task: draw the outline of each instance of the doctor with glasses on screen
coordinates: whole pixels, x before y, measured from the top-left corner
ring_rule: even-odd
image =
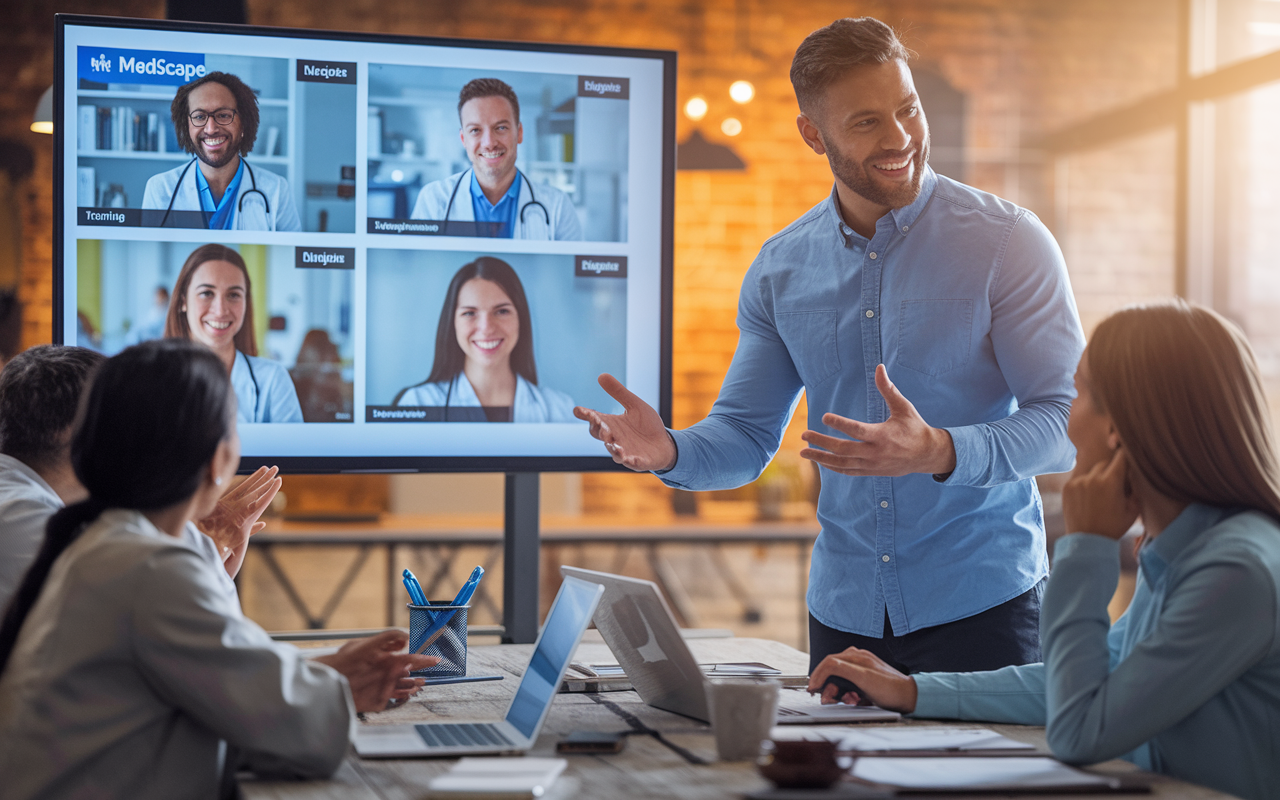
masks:
[[[212,72],[179,88],[172,103],[171,113],[179,146],[195,157],[181,166],[151,177],[146,186],[142,209],[162,212],[157,220],[145,215],[149,223],[161,227],[191,227],[178,222],[173,212],[201,212],[207,230],[301,231],[301,223],[287,180],[270,170],[252,167],[244,157],[254,146],[259,123],[257,100],[252,90],[233,74]]]
[[[544,183],[535,186],[516,166],[517,147],[523,140],[518,97],[508,84],[495,78],[478,78],[467,83],[460,92],[458,110],[461,127],[460,138],[472,164],[470,169],[427,185],[420,192],[411,214],[411,219],[442,220],[442,235],[471,235],[471,230],[448,230],[451,222],[482,223],[476,229],[496,238],[544,240],[581,240],[583,235],[581,223],[571,201],[566,194]]]

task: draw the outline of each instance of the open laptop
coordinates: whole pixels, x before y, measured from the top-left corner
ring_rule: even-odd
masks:
[[[684,640],[657,586],[649,581],[562,565],[561,575],[602,585],[605,592],[595,612],[596,626],[636,690],[647,704],[703,721],[710,721],[705,692],[707,679]],[[822,705],[819,696],[800,691],[783,689],[777,719],[777,724],[805,724],[898,721],[902,715],[873,706]]]
[[[556,597],[504,719],[497,721],[452,721],[402,725],[360,725],[354,742],[357,753],[363,757],[449,756],[525,752],[533,746],[568,667],[604,591],[602,585],[570,577],[565,579]]]

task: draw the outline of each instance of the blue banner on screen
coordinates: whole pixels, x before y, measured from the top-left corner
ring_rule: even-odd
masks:
[[[130,50],[80,46],[78,50],[78,78],[103,83],[167,85],[180,86],[206,74],[205,54],[142,50]]]

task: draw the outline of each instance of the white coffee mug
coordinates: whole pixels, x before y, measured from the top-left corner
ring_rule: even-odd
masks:
[[[779,701],[780,684],[775,680],[728,679],[709,683],[706,688],[708,704],[719,758],[726,761],[754,760],[759,754],[762,742],[767,739],[774,725]]]

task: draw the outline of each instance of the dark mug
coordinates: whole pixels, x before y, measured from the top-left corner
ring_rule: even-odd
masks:
[[[846,768],[840,762],[837,756],[837,744],[832,741],[773,741],[764,742],[762,754],[757,762],[760,774],[780,789],[820,789],[829,787],[839,780]]]

